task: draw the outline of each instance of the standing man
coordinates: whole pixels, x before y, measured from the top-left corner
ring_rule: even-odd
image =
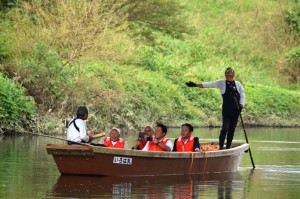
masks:
[[[220,150],[224,149],[224,143],[226,135],[227,137],[226,149],[230,149],[233,138],[236,126],[238,121],[238,117],[241,111],[245,104],[245,96],[243,87],[240,82],[234,81],[235,71],[231,68],[227,68],[225,72],[225,76],[226,80],[219,80],[212,82],[207,82],[200,84],[196,84],[193,82],[189,82],[185,84],[189,87],[210,88],[219,88],[222,95],[223,100],[222,107],[222,128],[220,133],[219,140]]]
[[[68,144],[85,143],[91,142],[93,140],[92,136],[87,135],[87,129],[85,120],[87,120],[88,116],[88,109],[84,106],[80,106],[77,110],[77,117],[75,118],[68,124],[67,135]]]

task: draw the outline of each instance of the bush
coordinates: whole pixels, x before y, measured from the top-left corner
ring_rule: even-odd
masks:
[[[25,129],[30,129],[34,120],[36,115],[36,111],[35,104],[32,98],[24,95],[24,90],[12,81],[2,76],[1,74],[0,79],[0,122],[1,120],[0,126],[3,130],[15,132],[22,131]]]

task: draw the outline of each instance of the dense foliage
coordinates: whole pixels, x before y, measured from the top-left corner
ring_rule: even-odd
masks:
[[[24,92],[17,84],[0,74],[0,128],[3,130],[13,132],[23,131],[25,129],[32,128],[32,123],[35,119],[36,112],[35,108],[35,104],[32,98],[24,95]]]
[[[221,96],[217,89],[193,89],[186,87],[184,83],[190,80],[198,82],[222,79],[226,67],[231,66],[236,70],[236,79],[244,85],[247,98],[247,104],[244,110],[245,122],[251,125],[264,125],[293,126],[298,124],[296,120],[300,116],[299,89],[298,45],[299,41],[298,12],[296,4],[289,4],[285,1],[261,1],[257,0],[221,1],[128,0],[113,1],[107,0],[76,1],[72,0],[33,0],[25,1],[11,0],[1,4],[2,20],[0,27],[0,58],[1,70],[18,80],[20,84],[26,88],[37,104],[40,116],[37,125],[40,129],[49,133],[63,131],[63,119],[72,117],[77,105],[86,104],[91,111],[89,123],[93,129],[103,130],[115,125],[125,129],[130,129],[160,121],[176,127],[183,122],[188,121],[198,126],[213,126],[220,125]]]

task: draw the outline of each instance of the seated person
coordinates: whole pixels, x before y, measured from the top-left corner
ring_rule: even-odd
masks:
[[[149,138],[152,139],[153,133],[153,128],[150,126],[146,126],[144,129],[144,137],[143,139],[139,138],[137,139],[135,144],[132,149],[141,150],[144,148]]]
[[[100,140],[99,144],[103,144],[104,146],[114,148],[118,148],[127,149],[127,143],[124,139],[120,138],[120,129],[116,128],[113,128],[110,130],[109,137],[104,137]]]
[[[190,124],[186,123],[182,125],[181,132],[181,136],[176,139],[175,138],[174,144],[173,151],[182,152],[198,152],[200,151],[200,147],[199,138],[197,137],[193,137],[192,134],[193,130],[193,126]]]
[[[145,151],[171,151],[173,147],[173,143],[166,137],[167,132],[167,128],[165,125],[161,124],[157,124],[157,126],[155,129],[153,136],[153,140],[151,141],[147,141],[147,142],[146,146],[141,150]]]
[[[88,111],[86,107],[84,106],[80,106],[77,110],[77,114],[76,118],[75,118],[68,123],[67,128],[68,126],[67,132],[67,136],[68,144],[85,143],[91,142],[93,139],[91,135],[90,137],[87,133],[87,129],[85,120],[88,118]]]

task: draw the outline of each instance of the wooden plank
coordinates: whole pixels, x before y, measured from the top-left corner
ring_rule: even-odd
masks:
[[[47,148],[47,152],[48,154],[57,155],[64,155],[81,156],[94,156],[94,152],[92,148],[93,147],[78,145],[56,145],[48,144],[46,148]]]

